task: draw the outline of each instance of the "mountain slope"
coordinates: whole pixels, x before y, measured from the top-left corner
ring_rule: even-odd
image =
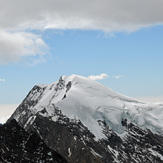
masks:
[[[15,120],[11,120],[10,122],[0,126],[0,163],[4,162],[21,163],[26,163],[24,162],[33,163],[39,162],[46,163],[44,162],[53,163],[66,163],[66,160],[61,156],[57,153],[47,147],[44,142],[40,139],[38,135],[34,133],[30,134],[29,134],[23,129],[19,126]]]
[[[19,124],[29,132],[36,132],[45,142],[49,147],[64,155],[63,156],[70,162],[74,162],[78,157],[78,162],[98,162],[115,162],[129,160],[130,162],[138,160],[148,161],[157,159],[154,157],[158,156],[158,160],[162,158],[162,147],[160,142],[162,142],[163,127],[161,122],[163,121],[163,104],[146,104],[120,94],[115,92],[108,88],[98,83],[87,78],[76,75],[72,75],[70,76],[64,76],[60,78],[58,82],[47,85],[37,85],[32,89],[22,103],[13,114],[10,119],[16,119]],[[131,157],[127,152],[130,144],[135,144],[142,152]],[[145,153],[143,151],[144,146],[142,146],[138,143],[141,139],[145,140],[144,143],[149,143],[145,151],[149,153],[149,160],[145,157]],[[154,139],[154,146],[160,146],[160,150],[153,149],[150,141],[148,135]],[[83,152],[83,156],[79,154]],[[133,152],[136,150],[134,147]]]

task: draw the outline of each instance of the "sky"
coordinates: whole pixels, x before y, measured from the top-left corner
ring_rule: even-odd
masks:
[[[84,0],[80,1],[72,0],[14,0],[0,0],[0,114],[2,114],[7,107],[12,109],[21,103],[33,86],[37,84],[48,84],[57,81],[63,75],[68,75],[75,74],[85,76],[97,81],[122,94],[147,102],[163,102],[163,77],[162,73],[163,67],[163,12],[162,8],[163,4],[163,0],[145,0],[141,1],[137,0]]]

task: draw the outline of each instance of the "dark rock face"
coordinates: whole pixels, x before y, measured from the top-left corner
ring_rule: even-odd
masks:
[[[80,120],[71,119],[62,113],[61,109],[56,107],[51,101],[59,95],[59,91],[64,89],[66,90],[62,96],[62,100],[68,98],[72,85],[71,81],[66,84],[64,80],[61,77],[57,84],[53,84],[49,89],[54,91],[54,93],[46,105],[42,105],[36,112],[30,108],[35,107],[45,92],[46,87],[35,86],[30,92],[22,103],[8,121],[7,126],[15,119],[21,127],[25,129],[28,133],[19,127],[16,131],[10,127],[13,131],[8,133],[9,134],[6,143],[9,143],[7,146],[3,144],[4,138],[2,138],[6,135],[2,135],[0,151],[2,163],[6,159],[11,162],[38,162],[42,162],[37,158],[43,159],[45,163],[50,163],[45,159],[51,159],[47,152],[41,153],[45,150],[51,150],[55,151],[61,155],[70,163],[141,163],[163,163],[163,136],[153,133],[149,130],[144,130],[132,123],[128,123],[124,117],[120,119],[121,123],[119,126],[122,126],[124,133],[119,135],[111,128],[113,127],[105,122],[105,118],[97,121],[100,126],[105,137],[102,139],[97,140],[88,128],[82,124]],[[49,146],[39,153],[35,151],[40,151],[40,144],[41,141],[43,146]],[[5,130],[4,126],[0,127],[1,134],[6,132]],[[48,108],[50,104],[51,114],[48,114]],[[39,140],[38,145],[32,145]],[[52,158],[55,160],[55,153]],[[39,139],[40,138],[44,141],[44,143]],[[18,137],[16,133],[20,133]],[[63,160],[60,162],[64,163],[64,161]],[[9,142],[12,140],[12,143]]]
[[[124,162],[128,160],[128,162],[134,162],[138,161],[142,163],[145,162],[152,163],[159,163],[163,162],[163,160],[161,159],[163,155],[163,137],[159,135],[155,134],[154,134],[149,130],[143,130],[131,123],[129,124],[127,124],[127,120],[123,118],[122,123],[124,125],[125,129],[128,134],[126,138],[124,140],[122,144],[125,146],[122,148],[125,153],[127,157],[120,158],[118,158]]]
[[[102,163],[101,159],[100,159],[92,152],[93,148],[94,145],[98,151],[99,147],[96,141],[94,141],[94,135],[84,126],[83,126],[81,122],[71,122],[70,119],[64,116],[63,116],[60,111],[60,117],[59,121],[55,122],[50,120],[51,119],[41,116],[43,115],[38,114],[33,124],[33,125],[28,126],[27,131],[30,132],[34,132],[41,136],[41,137],[47,145],[49,147],[59,153],[62,153],[62,156],[68,160],[68,162],[72,163],[76,162],[77,163]],[[108,159],[110,159],[112,155],[108,154]],[[93,146],[91,151],[89,147],[90,146]],[[87,144],[91,145],[87,146]]]
[[[15,120],[11,120],[11,121],[1,126],[0,127],[0,162],[4,162],[21,163],[51,163],[65,163],[67,162],[61,155],[47,147],[44,142],[40,139],[38,135],[34,133],[29,134],[23,129],[19,126]]]
[[[159,135],[155,134],[148,130],[143,130],[133,124],[127,124],[127,119],[122,119],[122,124],[124,127],[126,134],[123,138],[119,137],[104,121],[99,121],[99,125],[101,125],[103,129],[103,132],[106,136],[106,138],[97,141],[92,133],[79,121],[72,120],[63,115],[59,109],[55,108],[55,113],[58,118],[55,123],[51,118],[53,117],[46,117],[43,115],[47,113],[45,107],[42,111],[38,112],[34,121],[32,125],[28,125],[26,128],[29,133],[34,132],[40,136],[43,139],[47,146],[61,154],[65,158],[71,163],[107,163],[121,162],[122,163],[145,163],[143,162],[152,163],[162,163],[161,157],[163,156],[163,137]]]

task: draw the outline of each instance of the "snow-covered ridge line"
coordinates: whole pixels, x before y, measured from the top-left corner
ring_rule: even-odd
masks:
[[[121,123],[122,119],[126,119],[128,123],[132,123],[144,129],[149,129],[156,133],[160,133],[163,134],[163,104],[155,104],[143,103],[126,96],[124,96],[88,78],[76,75],[69,76],[62,76],[57,82],[47,85],[38,85],[31,91],[26,99],[27,103],[26,108],[30,110],[34,114],[36,114],[45,108],[49,116],[53,116],[54,110],[54,106],[60,109],[64,115],[71,119],[75,119],[79,120],[95,135],[96,139],[100,139],[105,138],[102,127],[98,124],[99,120],[101,121],[105,121],[108,126],[109,126],[116,132],[123,135],[125,131]],[[19,119],[19,117],[16,118]]]

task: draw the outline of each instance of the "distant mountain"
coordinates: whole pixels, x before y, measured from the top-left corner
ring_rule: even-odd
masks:
[[[47,147],[37,134],[33,133],[29,134],[23,129],[19,126],[15,120],[11,120],[11,121],[5,124],[0,126],[0,162],[3,163],[52,163],[66,163],[67,161],[59,154]]]
[[[8,121],[15,119],[21,127],[22,126],[29,133],[34,132],[42,139],[43,139],[47,146],[61,154],[68,162],[75,163],[102,163],[118,162],[123,163],[152,162],[150,163],[159,162],[163,162],[163,104],[149,104],[143,103],[131,98],[122,95],[90,79],[76,75],[69,76],[62,76],[57,82],[47,85],[36,85],[30,92]]]

